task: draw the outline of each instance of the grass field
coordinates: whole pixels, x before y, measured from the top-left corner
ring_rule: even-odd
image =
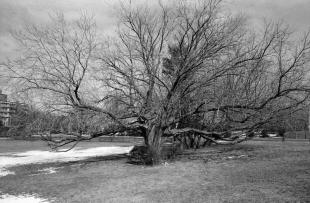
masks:
[[[16,175],[8,175],[0,178],[0,193],[13,195],[28,194],[35,194],[52,202],[185,202],[310,202],[310,144],[306,142],[287,142],[250,141],[237,145],[211,147],[195,151],[186,151],[171,162],[152,167],[139,166],[128,164],[124,156],[98,157],[85,160],[66,163],[55,163],[35,164],[19,166],[9,169],[14,171]],[[31,150],[35,147],[42,149],[42,143],[37,142],[27,143],[23,142],[10,144],[0,141],[0,153],[13,152],[16,145],[19,151]],[[50,167],[57,168],[57,173],[46,174],[37,172]],[[87,143],[83,147],[110,145],[116,143]]]

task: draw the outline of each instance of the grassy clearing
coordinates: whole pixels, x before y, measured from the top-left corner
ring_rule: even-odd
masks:
[[[59,202],[306,202],[310,200],[310,144],[306,142],[286,142],[250,141],[234,146],[224,146],[212,147],[195,151],[188,151],[177,157],[174,161],[154,167],[137,166],[128,164],[126,158],[122,156],[117,156],[105,158],[97,157],[86,160],[67,163],[58,163],[27,165],[12,168],[16,174],[0,177],[0,192],[14,194],[37,194],[42,197]],[[47,174],[41,174],[37,171],[49,167],[57,168],[57,173]]]

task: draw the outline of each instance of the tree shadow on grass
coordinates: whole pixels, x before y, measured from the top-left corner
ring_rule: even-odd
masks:
[[[63,166],[75,164],[81,164],[85,165],[97,162],[108,161],[115,161],[127,159],[128,155],[126,154],[120,154],[116,155],[100,156],[90,157],[85,159],[73,161],[71,161],[59,163],[60,164]]]
[[[250,158],[256,157],[257,154],[260,150],[264,148],[263,146],[243,145],[220,145],[216,146],[212,146],[203,148],[196,150],[187,150],[180,154],[176,159],[180,161],[201,160],[205,162],[214,161],[219,162],[227,160],[238,159],[246,160]]]

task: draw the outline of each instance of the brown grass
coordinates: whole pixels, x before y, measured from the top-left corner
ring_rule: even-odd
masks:
[[[224,146],[212,147],[194,151],[187,151],[169,163],[153,167],[137,166],[126,163],[126,158],[115,157],[108,160],[99,157],[83,161],[68,163],[41,164],[15,167],[16,175],[0,177],[0,192],[9,194],[34,193],[57,202],[188,202],[309,202],[310,198],[310,144],[306,142],[286,142],[250,141],[234,146]],[[45,175],[37,173],[38,169],[52,166],[61,167],[57,173]]]

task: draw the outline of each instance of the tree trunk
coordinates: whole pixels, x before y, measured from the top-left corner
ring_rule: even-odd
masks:
[[[156,125],[153,125],[147,137],[147,144],[146,142],[148,149],[148,159],[150,160],[147,160],[148,163],[154,165],[159,164],[161,159],[161,138],[163,134],[163,132],[160,126]]]

